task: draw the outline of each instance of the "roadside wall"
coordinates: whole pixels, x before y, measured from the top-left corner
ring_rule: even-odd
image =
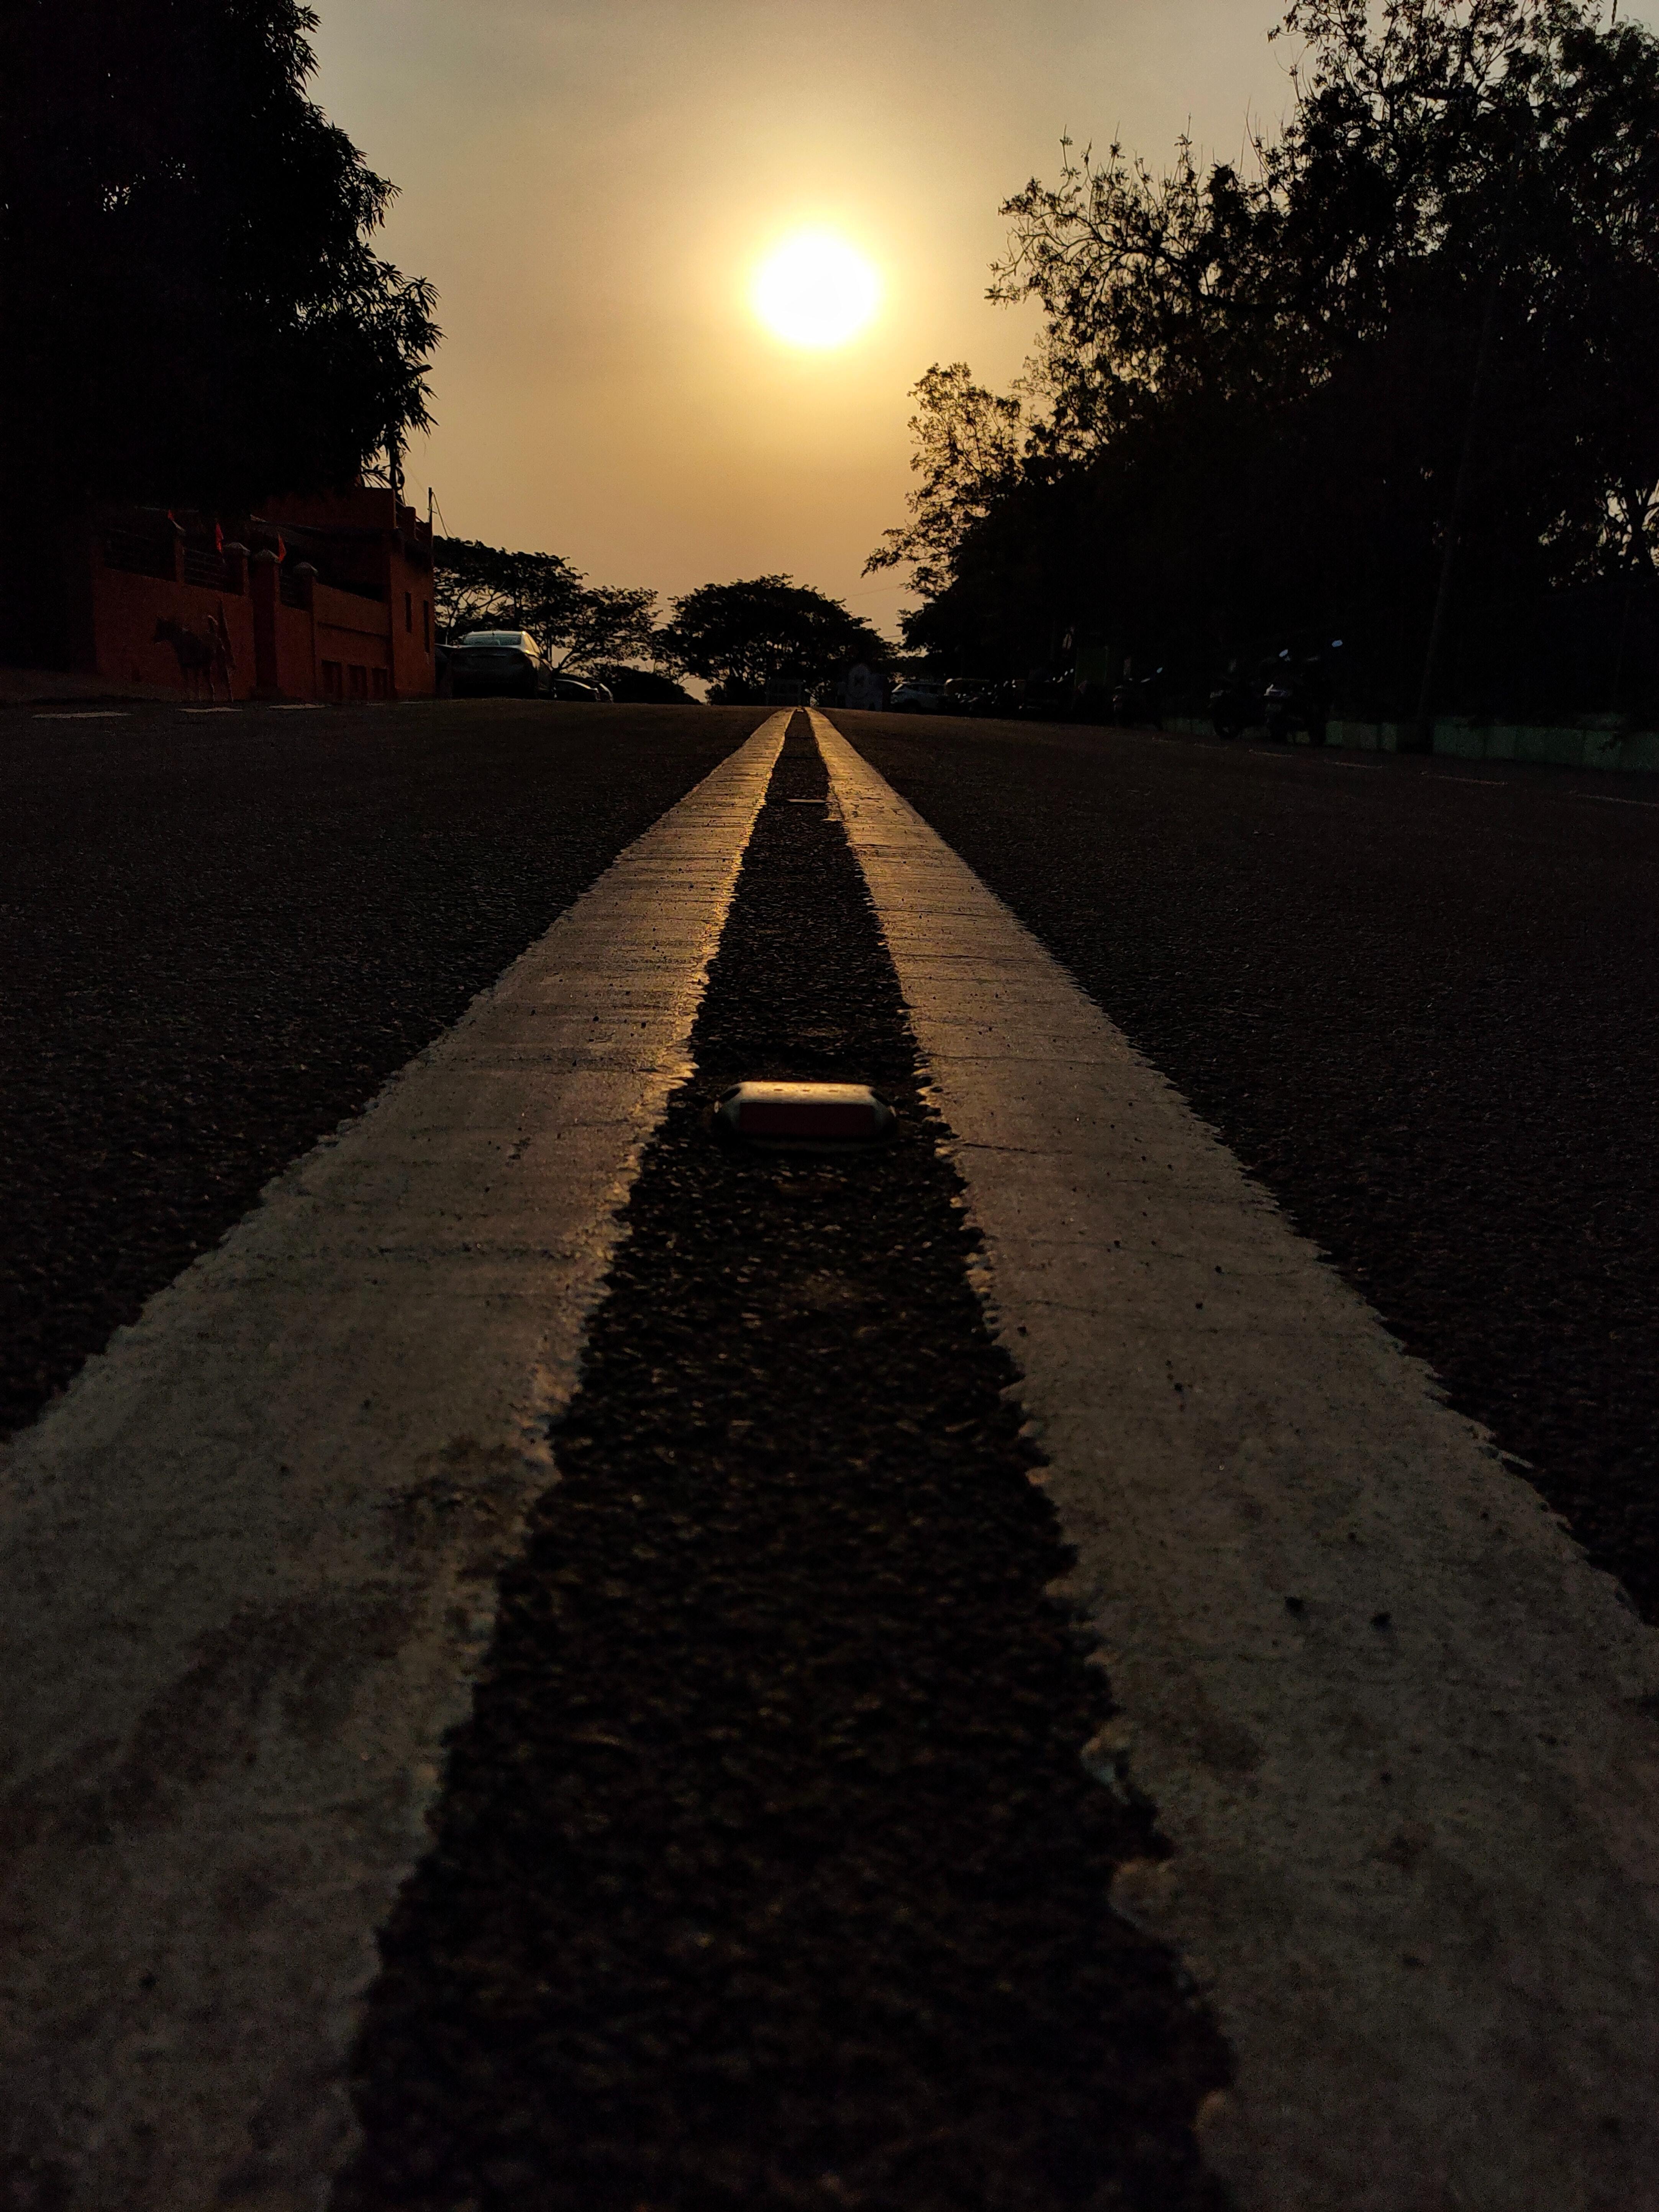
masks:
[[[190,533],[161,510],[105,510],[91,532],[85,554],[86,586],[74,655],[76,665],[112,683],[206,691],[205,677],[191,672],[160,628],[167,624],[204,641],[221,617],[230,644],[232,696],[373,702],[431,696],[435,687],[431,531],[413,511],[383,489],[360,486],[344,495],[272,503],[270,514],[245,518],[241,526],[256,545],[202,543],[212,523],[198,518]]]
[[[139,683],[182,690],[186,687],[173,647],[156,635],[158,622],[172,621],[204,636],[210,617],[222,611],[234,658],[229,674],[233,697],[254,696],[257,683],[252,611],[244,575],[236,573],[237,564],[228,563],[226,575],[216,584],[186,582],[180,578],[149,575],[106,567],[96,545],[91,575],[92,665],[97,673],[118,684]]]
[[[318,696],[328,700],[384,700],[391,696],[394,670],[387,606],[357,594],[319,582],[313,586]]]

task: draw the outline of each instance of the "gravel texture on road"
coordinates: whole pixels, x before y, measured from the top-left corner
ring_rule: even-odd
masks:
[[[142,710],[108,722],[8,717],[0,736],[8,867],[0,911],[0,1430],[26,1422],[110,1334],[244,1212],[270,1176],[365,1103],[599,876],[613,858],[758,725],[763,709],[586,708],[485,701],[380,710],[201,714]]]
[[[1122,732],[837,714],[836,725],[1030,928],[1263,1182],[1412,1349],[1432,1362],[1457,1406],[1491,1426],[1598,1564],[1620,1576],[1649,1619],[1659,1618],[1659,1174],[1653,1117],[1659,1082],[1659,793],[1643,780],[1390,758],[1379,762]]]
[[[694,1037],[696,1067],[645,1158],[579,1393],[556,1440],[561,1478],[534,1515],[526,1554],[505,1578],[497,1638],[469,1722],[453,1745],[434,1845],[390,1922],[357,2063],[367,2148],[336,2193],[337,2212],[848,2212],[1218,2208],[1190,2130],[1200,2098],[1227,2078],[1226,2054],[1170,1956],[1108,1909],[1114,1867],[1158,1850],[1150,1814],[1090,1780],[1079,1754],[1110,1711],[1107,1682],[1048,1589],[1067,1563],[1021,1429],[1014,1375],[984,1328],[958,1178],[940,1152],[892,966],[799,717],[751,844]],[[872,1081],[898,1109],[895,1139],[856,1158],[730,1149],[710,1133],[708,1109],[732,1080],[788,1075]]]

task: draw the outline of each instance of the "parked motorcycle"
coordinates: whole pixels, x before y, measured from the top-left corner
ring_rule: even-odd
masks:
[[[1111,695],[1112,720],[1119,726],[1162,728],[1160,679],[1164,672],[1162,666],[1147,678],[1134,678],[1131,665],[1127,665],[1123,675]]]
[[[1099,725],[1111,722],[1114,719],[1114,696],[1111,687],[1096,678],[1084,678],[1076,684],[1067,718],[1075,722]]]
[[[1015,718],[1054,724],[1070,720],[1073,698],[1073,679],[1069,672],[1055,677],[1034,671],[1021,684],[1014,710]]]
[[[1265,667],[1261,715],[1270,741],[1288,742],[1297,731],[1304,732],[1311,745],[1322,746],[1326,742],[1332,698],[1332,684],[1322,659],[1316,654],[1297,659],[1286,649]],[[1340,650],[1341,640],[1334,640],[1331,650]]]
[[[1260,696],[1245,676],[1237,659],[1230,664],[1225,678],[1210,693],[1208,704],[1214,733],[1224,741],[1238,738],[1248,726],[1261,719]]]

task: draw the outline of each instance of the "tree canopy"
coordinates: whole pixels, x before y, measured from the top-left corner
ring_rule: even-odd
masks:
[[[581,573],[557,554],[507,551],[477,542],[440,536],[434,542],[434,603],[440,634],[452,636],[472,629],[502,626],[526,629],[536,637],[553,666],[575,673],[622,662],[632,656],[656,658],[655,592],[646,588],[587,586]]]
[[[656,626],[657,592],[644,587],[588,586],[580,572],[557,554],[508,551],[474,541],[440,536],[434,542],[434,601],[441,634],[454,635],[473,628],[503,626],[530,630],[556,668],[592,675],[637,699],[686,700],[691,696],[671,676],[695,676],[712,684],[711,697],[737,702],[760,698],[775,675],[819,684],[860,659],[878,666],[891,661],[892,647],[873,627],[826,595],[781,575],[700,587],[672,602],[668,622]],[[640,662],[672,672],[647,678]]]
[[[1012,234],[991,296],[1038,303],[1043,325],[1017,404],[975,386],[965,364],[932,370],[918,387],[916,488],[907,526],[889,533],[871,565],[911,561],[924,599],[906,638],[945,657],[1044,659],[1057,632],[1092,629],[1200,663],[1267,631],[1340,629],[1356,641],[1372,697],[1398,705],[1419,665],[1449,535],[1456,534],[1462,687],[1489,686],[1497,663],[1525,659],[1540,595],[1653,581],[1659,527],[1659,41],[1569,0],[1297,0],[1275,33],[1291,49],[1290,114],[1277,135],[1257,137],[1250,165],[1201,164],[1184,143],[1163,173],[1113,145],[1098,155],[1065,144],[1056,181],[1033,180],[1005,204]]]
[[[428,422],[425,362],[438,338],[431,286],[403,275],[370,247],[394,191],[308,97],[315,14],[291,0],[8,0],[0,100],[0,283],[7,321],[0,356],[0,400],[9,425],[5,488],[12,507],[101,497],[236,510],[270,494],[347,484],[369,458]]]
[[[855,661],[883,665],[891,659],[892,647],[870,623],[827,595],[780,574],[721,585],[708,584],[672,602],[671,619],[659,633],[658,656],[665,667],[710,682],[710,697],[738,702],[761,698],[772,678],[787,677],[817,684]]]
[[[562,625],[582,587],[580,574],[558,555],[506,550],[481,542],[439,535],[434,540],[434,610],[441,636],[455,636],[475,628],[507,627],[527,629],[546,646],[547,633]]]

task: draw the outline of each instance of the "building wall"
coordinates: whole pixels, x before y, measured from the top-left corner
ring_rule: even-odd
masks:
[[[318,696],[361,702],[414,694],[412,684],[393,690],[397,673],[386,605],[319,582],[313,586]],[[429,678],[423,689],[431,690]]]
[[[267,512],[239,524],[257,544],[251,556],[234,543],[222,555],[188,542],[157,514],[109,514],[93,530],[86,562],[89,584],[79,661],[113,683],[143,682],[185,690],[206,686],[183,669],[171,643],[155,636],[158,622],[172,621],[204,638],[210,617],[222,611],[232,646],[232,696],[379,702],[428,696],[435,690],[431,531],[413,512],[383,489],[361,487],[337,497],[272,501]]]
[[[251,698],[256,691],[256,658],[252,605],[246,592],[229,585],[209,586],[109,568],[95,556],[91,591],[92,665],[96,672],[119,684],[131,682],[187,688],[173,646],[155,637],[158,621],[173,620],[204,636],[210,617],[222,609],[234,657],[229,678],[234,697]]]
[[[317,589],[327,594],[329,611],[319,616],[331,635],[318,647],[320,696],[331,696],[332,670],[343,671],[346,696],[355,696],[353,670],[367,671],[370,696],[377,696],[375,673],[391,697],[428,696],[435,688],[431,527],[384,486],[360,486],[339,495],[287,497],[267,502],[264,516],[283,531],[291,558],[296,550],[317,560],[323,573]],[[377,594],[378,604],[340,588],[349,582]],[[380,640],[380,651],[373,654],[367,643],[372,633]],[[319,674],[325,661],[331,672],[328,684]]]

